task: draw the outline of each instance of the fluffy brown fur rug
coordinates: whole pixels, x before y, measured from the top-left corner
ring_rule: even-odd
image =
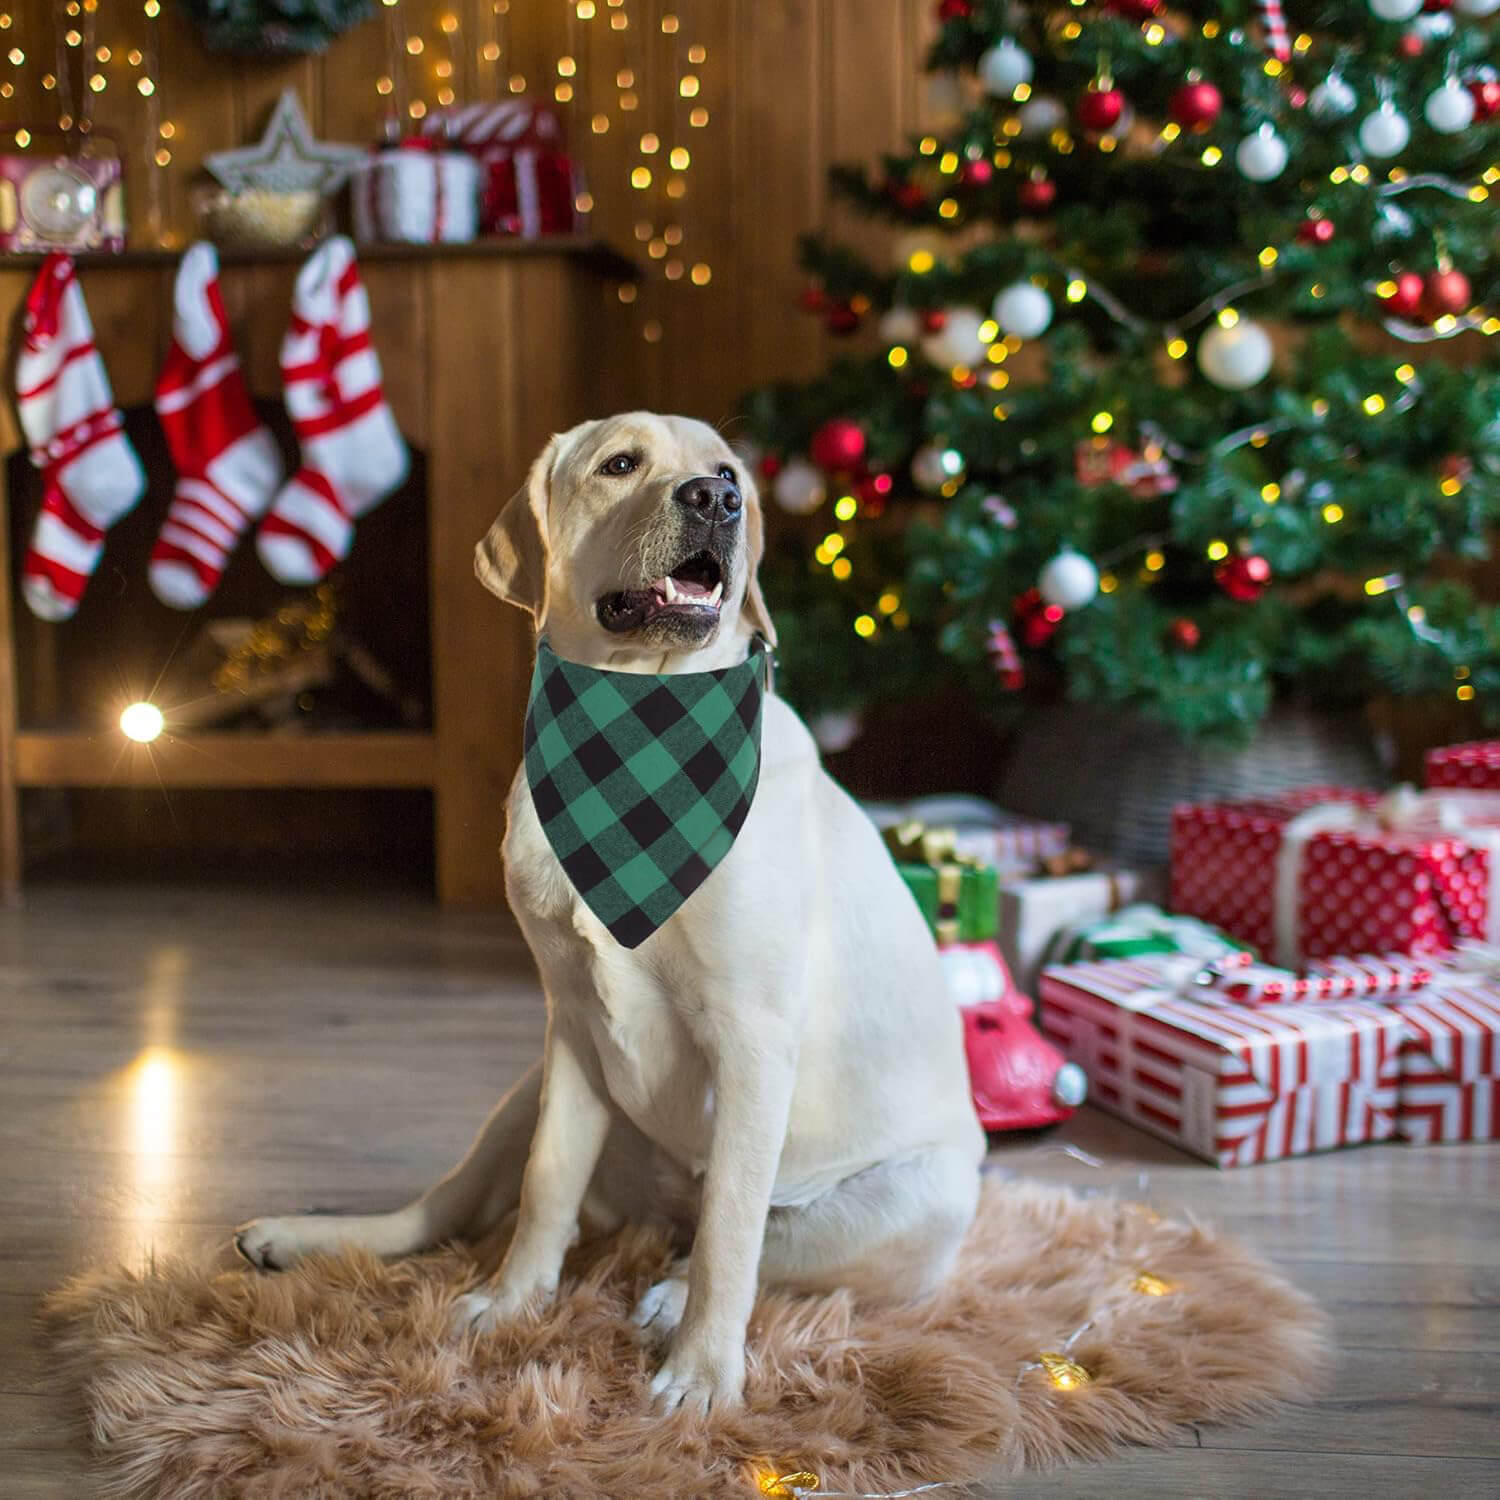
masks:
[[[856,1306],[849,1296],[762,1296],[751,1327],[747,1400],[742,1410],[701,1419],[652,1417],[643,1395],[654,1361],[627,1324],[634,1301],[669,1263],[665,1242],[641,1230],[575,1253],[561,1297],[542,1319],[458,1343],[445,1332],[450,1302],[479,1278],[480,1260],[457,1249],[388,1266],[362,1256],[318,1260],[277,1276],[182,1265],[87,1275],[52,1296],[46,1315],[83,1392],[107,1494],[180,1500],[287,1497],[715,1497],[755,1494],[758,1473],[812,1470],[827,1490],[887,1491],[933,1480],[967,1481],[1001,1472],[1106,1456],[1127,1444],[1166,1444],[1185,1424],[1246,1419],[1310,1388],[1326,1359],[1326,1328],[1317,1308],[1254,1257],[1203,1229],[1162,1219],[1141,1206],[1029,1184],[987,1181],[978,1220],[949,1285],[925,1305],[890,1310]],[[1092,1319],[1068,1351],[1093,1379],[1061,1390],[1035,1362]]]

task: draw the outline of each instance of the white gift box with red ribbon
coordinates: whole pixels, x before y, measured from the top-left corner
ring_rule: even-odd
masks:
[[[416,137],[376,151],[356,167],[351,181],[351,206],[356,239],[363,243],[464,243],[476,239],[479,226],[480,167],[467,152],[448,149],[436,138]]]
[[[1200,958],[1155,956],[1069,965],[1044,970],[1040,983],[1043,1028],[1088,1075],[1091,1101],[1223,1168],[1390,1138],[1395,1133],[1403,1020],[1393,1007],[1363,1002],[1275,1005],[1252,1010],[1195,982],[1204,970]]]

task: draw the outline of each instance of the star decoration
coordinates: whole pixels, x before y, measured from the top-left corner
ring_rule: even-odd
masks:
[[[280,96],[261,141],[252,146],[209,154],[204,165],[227,189],[236,193],[251,189],[290,192],[314,190],[326,196],[336,191],[347,179],[354,166],[368,154],[362,148],[315,141],[295,92],[289,89]]]

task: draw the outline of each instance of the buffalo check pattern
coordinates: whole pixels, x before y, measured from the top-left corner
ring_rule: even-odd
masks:
[[[759,778],[765,651],[758,639],[745,663],[718,671],[676,674],[639,674],[608,671],[564,661],[542,639],[538,646],[524,733],[524,761],[534,806],[549,842],[581,898],[622,946],[634,949],[676,912],[727,854],[749,811]]]

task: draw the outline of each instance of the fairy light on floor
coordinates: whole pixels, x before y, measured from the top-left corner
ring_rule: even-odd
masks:
[[[162,734],[165,726],[164,716],[159,708],[148,701],[142,700],[130,704],[120,713],[119,726],[126,738],[140,744],[150,744]]]

